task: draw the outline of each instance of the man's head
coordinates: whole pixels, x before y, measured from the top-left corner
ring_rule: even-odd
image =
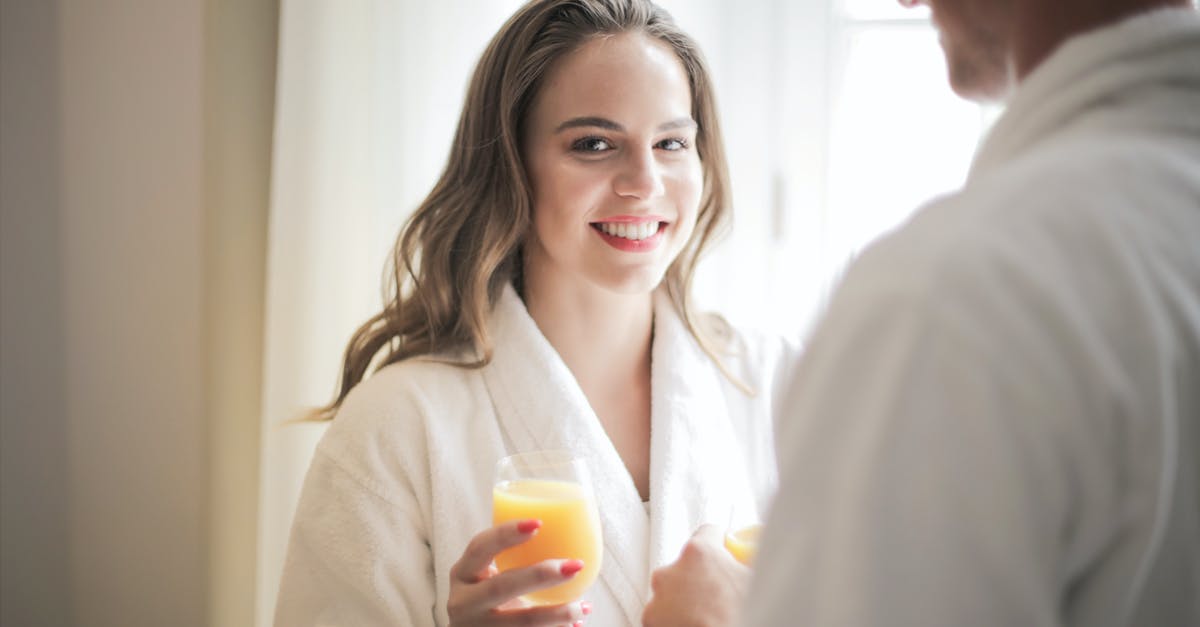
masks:
[[[1014,44],[1013,30],[1016,12],[1014,0],[899,0],[903,6],[912,7],[923,4],[931,8],[933,21],[939,32],[939,38],[947,60],[950,85],[963,98],[974,100],[1002,100],[1015,85],[1016,79],[1013,50]]]
[[[1111,25],[1138,13],[1165,7],[1188,7],[1193,0],[897,0],[905,7],[926,5],[930,7],[947,58],[950,84],[959,95],[972,100],[996,100],[1005,98],[1012,89],[1069,38],[1091,30]]]

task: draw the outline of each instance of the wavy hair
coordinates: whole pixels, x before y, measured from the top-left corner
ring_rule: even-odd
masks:
[[[493,349],[486,322],[506,283],[521,281],[521,245],[532,224],[532,192],[521,150],[522,129],[545,77],[555,63],[594,37],[637,31],[667,44],[678,56],[690,82],[693,117],[698,124],[697,147],[703,171],[703,189],[694,234],[664,275],[668,291],[689,331],[718,366],[738,386],[747,389],[720,363],[712,336],[694,316],[690,290],[699,257],[727,226],[730,206],[728,169],[709,72],[695,41],[677,27],[669,14],[648,0],[534,0],[513,15],[490,42],[473,73],[446,166],[435,186],[401,229],[390,260],[384,308],[356,330],[345,351],[338,390],[332,402],[316,411],[315,419],[331,419],[351,389],[378,368],[416,356],[444,356],[459,350],[473,356],[454,361],[462,367],[477,368],[490,363]]]

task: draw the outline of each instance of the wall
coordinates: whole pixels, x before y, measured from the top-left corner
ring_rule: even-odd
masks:
[[[275,1],[0,0],[3,50],[0,182],[2,209],[2,398],[3,562],[0,616],[4,625],[244,625],[252,622],[264,233],[273,77]]]
[[[67,422],[64,398],[64,350],[62,338],[59,206],[58,43],[56,2],[0,2],[0,514],[0,624],[37,627],[68,624],[70,610],[64,584],[69,581]]]
[[[64,341],[68,349],[66,369],[71,512],[70,539],[74,611],[80,624],[201,625],[205,623],[207,466],[204,416],[203,269],[203,3],[199,0],[168,2],[113,0],[106,2],[61,2],[62,226]]]

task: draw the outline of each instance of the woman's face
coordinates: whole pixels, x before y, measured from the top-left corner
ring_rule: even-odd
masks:
[[[687,73],[671,47],[637,32],[594,38],[558,62],[548,74],[526,122],[523,150],[533,189],[533,231],[526,241],[526,275],[529,280],[583,281],[614,292],[633,293],[652,291],[693,233],[704,176],[696,147],[697,126],[691,115],[692,102]]]

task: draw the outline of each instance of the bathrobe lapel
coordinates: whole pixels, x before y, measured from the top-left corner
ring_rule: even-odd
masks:
[[[539,330],[514,290],[507,286],[491,317],[491,334],[495,343],[492,363],[483,370],[484,379],[497,412],[509,454],[546,449],[564,449],[584,458],[587,462],[600,515],[605,547],[600,579],[617,601],[630,625],[639,625],[648,590],[647,548],[649,521],[631,477],[571,372]]]
[[[1182,126],[1164,130],[1177,133],[1194,133],[1200,131],[1200,116],[1179,116],[1178,111],[1195,111],[1197,106],[1192,87],[1197,79],[1194,49],[1196,35],[1190,9],[1163,9],[1150,12],[1117,25],[1073,38],[1026,78],[1007,105],[1005,113],[991,130],[975,158],[968,179],[974,180],[1033,148],[1046,149],[1048,139],[1069,128],[1074,132],[1089,132],[1089,127],[1075,123],[1088,120],[1089,111],[1138,116],[1133,123],[1140,126],[1152,120],[1169,120]],[[1134,101],[1140,102],[1140,109],[1109,106],[1114,101]],[[1129,120],[1108,118],[1101,122],[1104,126],[1127,125]],[[1170,94],[1163,98],[1152,97],[1155,90]],[[1107,136],[1112,128],[1102,128]]]
[[[651,511],[649,555],[652,567],[660,567],[675,560],[685,542],[701,524],[711,523],[725,527],[735,507],[739,515],[754,512],[753,490],[746,474],[746,464],[731,425],[724,390],[728,384],[688,331],[664,288],[655,293],[655,334],[652,353]]]

